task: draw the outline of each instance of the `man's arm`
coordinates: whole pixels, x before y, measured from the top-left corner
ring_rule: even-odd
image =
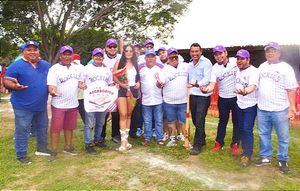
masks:
[[[292,120],[295,118],[296,108],[295,104],[296,96],[296,90],[290,89],[288,89],[287,92],[288,93],[288,97],[290,105],[288,112],[288,118]]]
[[[19,84],[18,80],[16,78],[8,77],[4,77],[3,82],[4,87],[10,90],[17,91],[22,91],[28,88],[28,86],[26,86]]]

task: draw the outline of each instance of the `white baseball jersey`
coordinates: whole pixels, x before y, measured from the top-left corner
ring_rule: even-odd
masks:
[[[287,89],[296,89],[298,86],[293,68],[285,62],[281,62],[274,64],[270,64],[267,62],[265,62],[260,65],[258,69],[259,73],[258,99],[258,108],[262,110],[269,111],[281,111],[289,107],[289,101],[287,91]]]
[[[51,103],[54,107],[59,108],[65,109],[70,108],[74,108],[78,107],[79,103],[77,98],[78,84],[80,78],[81,72],[82,67],[73,63],[71,63],[70,67],[65,66],[59,63],[53,65],[49,70],[47,78],[47,85],[57,86],[57,92],[61,95],[59,96],[52,97]]]
[[[236,73],[238,69],[235,58],[229,58],[229,62],[227,63],[226,67],[222,64],[215,63],[213,66],[211,76],[210,82],[218,82],[219,92],[219,96],[223,98],[231,98],[236,97],[236,94],[234,93],[235,89],[235,85]]]
[[[174,67],[170,65],[166,65],[162,70],[161,77],[160,75],[160,80],[164,83],[163,92],[163,101],[169,104],[178,104],[187,103],[187,92],[188,72],[188,63],[182,63],[182,62],[178,64],[177,68]]]
[[[162,66],[158,64],[155,65],[151,68],[149,68],[145,65],[147,64],[141,64],[139,67],[139,71],[141,87],[142,99],[142,104],[148,106],[161,104],[163,99],[162,98],[162,90],[156,86],[157,78],[160,74],[162,69]]]
[[[112,58],[110,58],[106,55],[108,54],[104,54],[104,58],[103,62],[111,71],[112,73],[114,66],[119,59],[120,61],[121,55],[119,54],[117,54],[116,57]]]
[[[84,82],[87,86],[91,85],[96,84],[100,86],[106,86],[113,83],[113,79],[112,74],[109,68],[105,66],[98,66],[98,67],[93,64],[89,64],[84,67],[82,74],[80,78],[80,81]]]
[[[255,85],[256,87],[256,89],[251,93],[244,96],[239,94],[237,94],[237,103],[239,107],[239,108],[244,109],[251,107],[257,104],[257,94],[258,80],[259,76],[258,73],[258,69],[251,65],[249,67],[243,70],[238,70],[237,72],[236,79],[235,83],[236,89],[243,89],[251,85]]]

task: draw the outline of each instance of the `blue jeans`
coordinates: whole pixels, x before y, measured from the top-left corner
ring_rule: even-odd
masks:
[[[160,105],[156,105],[150,106],[142,105],[142,113],[144,121],[144,137],[146,141],[150,141],[152,136],[152,122],[154,118],[155,129],[156,139],[156,141],[161,141],[163,138],[163,108],[162,104],[158,104]]]
[[[14,107],[15,121],[15,122],[14,145],[16,153],[18,159],[27,157],[28,140],[30,136],[31,126],[32,128],[32,123],[34,123],[34,127],[36,130],[36,139],[37,141],[36,146],[38,151],[47,149],[48,141],[47,143],[48,116],[47,111],[48,110],[35,112],[26,110],[16,109]]]
[[[183,123],[187,122],[186,121],[186,103],[180,104],[173,104],[163,103],[164,114],[166,115],[166,120],[167,118],[168,123],[175,123],[178,119],[178,122]]]
[[[238,121],[240,129],[241,136],[241,140],[243,151],[243,155],[249,157],[251,157],[253,153],[253,143],[254,145],[253,130],[254,124],[257,113],[257,105],[253,106],[248,108],[242,109],[238,107]]]
[[[230,98],[225,98],[219,97],[218,102],[219,116],[219,120],[217,134],[216,141],[218,141],[223,147],[224,143],[224,139],[226,134],[226,130],[229,118],[230,111],[231,111],[232,117],[233,129],[231,146],[236,143],[239,144],[240,140],[240,129],[238,125],[237,112],[237,99],[236,97]]]
[[[85,117],[84,136],[84,140],[85,144],[91,144],[93,141],[91,134],[92,134],[92,129],[94,128],[95,130],[94,137],[94,141],[99,141],[102,139],[101,135],[103,127],[105,120],[106,112],[85,112]],[[95,126],[95,128],[93,127]]]
[[[271,159],[272,157],[273,152],[272,143],[271,136],[272,138],[272,128],[274,127],[275,130],[277,135],[279,147],[278,148],[277,159],[280,160],[284,161],[288,161],[288,156],[289,134],[289,128],[288,124],[289,122],[287,114],[288,114],[288,108],[282,111],[266,111],[258,109],[258,114],[257,112],[258,120],[258,131],[260,139],[260,156],[263,158],[267,158]]]

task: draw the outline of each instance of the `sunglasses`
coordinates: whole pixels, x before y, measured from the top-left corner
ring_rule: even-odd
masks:
[[[108,46],[109,49],[116,48],[118,47],[116,46]]]
[[[168,58],[171,60],[176,59],[177,61],[178,57],[179,56],[169,56]]]
[[[146,46],[145,47],[145,48],[150,49],[152,49],[154,47],[150,45]]]

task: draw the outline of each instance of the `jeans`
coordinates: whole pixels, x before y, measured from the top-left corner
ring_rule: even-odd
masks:
[[[15,121],[15,122],[14,145],[16,153],[18,159],[27,157],[28,140],[30,136],[31,126],[32,128],[32,124],[34,121],[34,127],[36,130],[36,139],[37,141],[36,146],[38,151],[41,151],[47,149],[48,141],[47,143],[48,115],[47,111],[48,110],[35,112],[26,110],[16,109],[14,107]]]
[[[95,126],[94,141],[100,141],[101,139],[101,134],[103,129],[103,125],[105,121],[106,112],[86,112],[85,115],[85,121],[84,136],[84,140],[85,144],[91,144],[93,141],[91,136],[93,127]]]
[[[111,112],[111,126],[112,128],[111,135],[112,139],[114,137],[120,137],[119,119],[119,113],[118,111],[116,112]],[[109,116],[109,113],[107,113],[103,127],[103,129],[101,135],[101,140],[105,140],[106,136],[106,130],[107,120]]]
[[[260,156],[263,158],[267,158],[271,159],[273,153],[272,142],[271,137],[272,139],[272,128],[274,127],[275,131],[277,135],[279,147],[278,148],[277,159],[280,160],[284,161],[288,161],[288,156],[289,134],[289,128],[288,124],[289,122],[287,114],[288,114],[288,108],[282,111],[266,111],[258,109],[257,115],[258,117],[258,131],[260,139]]]
[[[242,109],[238,107],[238,121],[240,129],[241,140],[243,151],[243,155],[249,157],[251,157],[253,153],[253,143],[254,145],[253,130],[254,124],[257,113],[257,105],[250,107],[243,109]]]
[[[190,98],[190,106],[193,124],[194,124],[196,129],[195,134],[193,147],[201,147],[206,144],[205,137],[206,139],[205,128],[205,118],[207,114],[208,109],[211,101],[210,96],[206,97],[205,96],[201,96],[191,95]]]
[[[152,122],[154,118],[155,129],[156,139],[156,141],[161,141],[163,138],[163,108],[162,104],[158,104],[160,105],[156,105],[150,106],[142,105],[142,113],[144,120],[144,137],[146,141],[150,141],[152,136]]]
[[[238,124],[237,109],[237,99],[236,97],[232,98],[225,98],[219,97],[218,102],[219,116],[219,120],[217,134],[216,141],[218,141],[223,147],[224,143],[224,139],[226,134],[226,130],[229,118],[230,110],[232,115],[233,130],[231,146],[236,143],[239,144],[240,140],[240,132]]]

